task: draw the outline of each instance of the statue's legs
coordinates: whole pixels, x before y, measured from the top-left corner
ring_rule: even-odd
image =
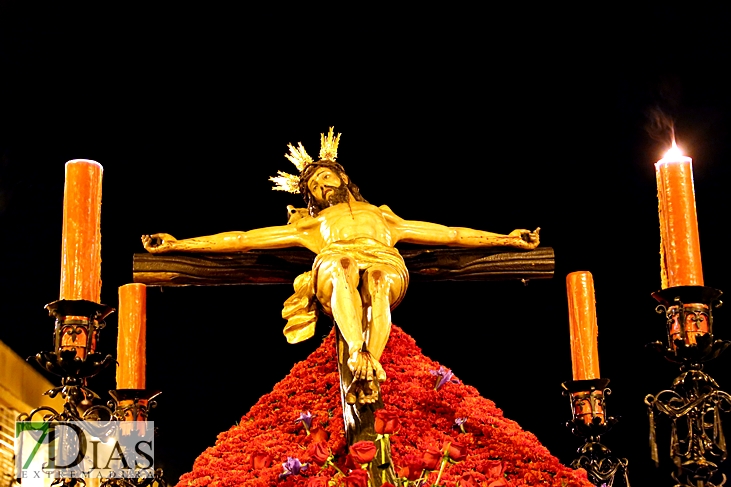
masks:
[[[322,259],[317,271],[316,295],[325,312],[332,315],[340,331],[348,346],[350,358],[348,364],[356,379],[365,378],[366,373],[359,357],[364,345],[363,320],[363,305],[358,288],[360,279],[358,265],[351,257],[343,256],[331,256]]]
[[[365,314],[366,346],[372,357],[377,379],[380,383],[386,379],[386,375],[379,361],[390,335],[391,321],[391,303],[395,301],[402,291],[403,281],[402,277],[390,267],[386,265],[373,265],[365,271],[362,280],[361,298],[367,311]]]
[[[352,383],[347,386],[348,402],[358,400],[360,404],[373,403],[378,400],[378,391],[377,382],[385,381],[386,375],[379,361],[389,337],[391,324],[390,305],[402,292],[403,278],[393,269],[387,265],[373,264],[365,270],[361,281],[359,269],[356,260],[346,255],[331,255],[320,259],[317,271],[316,294],[325,312],[332,315],[348,348],[347,364],[352,374]]]

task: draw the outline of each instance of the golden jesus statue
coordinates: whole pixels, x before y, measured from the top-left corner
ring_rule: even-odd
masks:
[[[401,219],[387,205],[377,207],[367,202],[336,160],[340,133],[335,137],[331,126],[327,136],[321,134],[320,158],[316,162],[307,154],[301,143],[296,147],[289,145],[290,153],[285,156],[299,169],[299,176],[280,172],[272,179],[276,189],[303,194],[308,210],[290,208],[290,219],[287,225],[224,233],[180,240],[163,233],[142,236],[144,247],[151,253],[176,252],[241,252],[250,250],[292,247],[304,247],[317,254],[312,269],[295,280],[295,294],[285,302],[283,317],[289,320],[284,332],[291,344],[313,336],[318,302],[324,312],[333,318],[348,348],[348,366],[353,375],[353,383],[346,397],[348,404],[368,404],[378,400],[378,388],[374,381],[383,382],[387,377],[379,361],[390,333],[391,311],[402,299],[408,285],[408,273],[402,257],[394,247],[398,242],[465,247],[484,247],[505,246],[533,250],[539,243],[538,229],[531,231],[519,229],[505,235],[467,228],[449,227],[433,223]]]

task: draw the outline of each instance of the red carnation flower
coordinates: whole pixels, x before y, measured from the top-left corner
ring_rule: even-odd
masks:
[[[316,427],[312,429],[311,428],[309,437],[310,441],[314,443],[319,442],[325,442],[328,440],[329,436],[328,432],[324,428]]]
[[[484,471],[485,475],[489,478],[494,478],[502,476],[504,469],[503,463],[499,460],[487,460],[484,465]]]
[[[351,446],[349,450],[355,461],[361,464],[368,463],[373,459],[376,453],[376,447],[374,442],[365,440],[356,443]]]
[[[324,477],[312,477],[308,479],[307,487],[328,487],[328,480]]]
[[[340,457],[337,462],[337,465],[340,470],[345,471],[360,469],[361,465],[355,460],[351,454],[348,454],[344,457]]]
[[[323,466],[327,461],[330,456],[330,451],[326,442],[316,442],[310,444],[307,450],[307,454],[311,460],[319,466]]]
[[[459,482],[460,487],[481,487],[479,482],[477,478],[471,473],[467,472],[462,477]]]
[[[423,459],[413,454],[406,454],[401,462],[403,464],[398,473],[400,477],[403,477],[410,481],[413,481],[419,478],[425,467]]]
[[[358,469],[352,471],[348,476],[343,479],[345,487],[368,487],[368,472],[362,469]]]
[[[431,470],[438,470],[443,456],[442,452],[438,450],[432,446],[429,446],[423,456],[423,462],[424,468]]]
[[[400,426],[398,416],[396,413],[380,409],[375,414],[375,430],[377,434],[392,434],[398,430]]]
[[[271,466],[273,460],[272,459],[271,455],[265,452],[256,452],[251,457],[251,464],[254,469],[262,469]]]
[[[487,487],[505,487],[509,485],[507,481],[504,476],[504,465],[501,461],[497,460],[491,460],[486,462],[485,466],[486,468],[486,475],[490,482]]]
[[[444,446],[448,449],[448,456],[454,461],[459,461],[463,460],[466,456],[466,452],[467,448],[464,444],[457,442],[451,442]]]

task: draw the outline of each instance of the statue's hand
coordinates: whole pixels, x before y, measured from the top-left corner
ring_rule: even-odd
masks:
[[[144,248],[151,253],[162,253],[174,250],[174,246],[177,241],[173,236],[165,233],[156,233],[158,234],[144,235],[141,238]]]
[[[287,224],[293,224],[302,219],[309,216],[308,210],[305,208],[296,208],[292,205],[287,205],[288,216],[288,220]]]
[[[517,237],[520,239],[515,243],[515,247],[525,249],[531,250],[536,248],[540,242],[539,235],[540,228],[535,228],[537,229],[531,232],[531,231],[524,229],[516,229],[508,235],[511,237]]]

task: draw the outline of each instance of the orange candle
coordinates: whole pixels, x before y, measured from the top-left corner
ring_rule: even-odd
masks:
[[[584,380],[600,378],[598,357],[597,338],[598,333],[595,304],[595,296],[593,280],[591,273],[586,271],[580,271],[567,274],[567,292],[568,298],[573,380]]]
[[[676,286],[703,286],[703,280],[692,171],[692,159],[683,155],[673,141],[673,147],[655,164],[658,193],[660,229],[661,233],[661,284],[663,289]]]
[[[98,162],[87,160],[73,160],[66,163],[65,176],[62,239],[62,259],[60,289],[60,299],[73,300],[85,300],[100,303],[101,277],[101,244],[100,225],[102,178],[103,168]]]
[[[146,286],[142,284],[126,284],[119,288],[119,323],[117,353],[118,364],[116,377],[117,383],[117,389],[145,389],[146,351]]]

